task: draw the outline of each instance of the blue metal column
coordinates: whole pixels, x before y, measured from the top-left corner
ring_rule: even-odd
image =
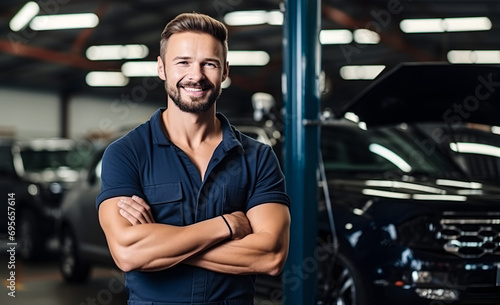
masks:
[[[287,181],[287,189],[292,201],[291,209],[292,219],[290,252],[282,275],[284,287],[283,304],[296,304],[300,305],[313,304],[315,300],[317,281],[317,260],[314,256],[317,238],[317,200],[318,188],[316,172],[319,143],[319,128],[317,124],[305,124],[311,121],[317,122],[319,116],[320,100],[319,80],[321,61],[321,52],[319,40],[320,20],[320,0],[286,0],[283,45],[284,68],[283,89],[286,108],[285,123],[285,173]]]

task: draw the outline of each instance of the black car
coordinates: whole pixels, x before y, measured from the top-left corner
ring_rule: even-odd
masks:
[[[319,223],[317,260],[318,286],[316,304],[460,304],[497,304],[500,297],[500,189],[497,175],[488,169],[497,161],[491,152],[500,146],[500,136],[495,133],[500,99],[493,87],[500,78],[500,71],[496,67],[432,65],[402,65],[378,80],[349,105],[334,114],[337,119],[325,121],[321,128],[320,186],[318,200],[310,205],[319,209]],[[67,280],[85,280],[91,263],[113,264],[97,219],[94,200],[99,190],[100,161],[98,157],[90,169],[87,178],[68,194],[63,203],[60,230],[62,249],[61,270]],[[271,299],[279,303],[280,278],[258,277],[258,292],[269,294]],[[481,104],[466,116],[456,117],[466,109],[471,110],[476,92],[480,94]],[[294,284],[287,275],[283,274],[284,283]]]
[[[421,304],[497,304],[500,297],[500,188],[497,175],[500,141],[498,133],[500,102],[500,71],[498,67],[476,66],[458,66],[435,64],[403,64],[378,80],[349,105],[337,113],[337,117],[349,118],[352,122],[339,121],[322,126],[322,149],[325,179],[328,189],[326,207],[331,206],[330,218],[326,209],[321,214],[322,235],[335,230],[334,239],[338,248],[337,255],[323,262],[319,271],[319,285],[318,296],[320,304]]]
[[[59,212],[59,207],[64,192],[72,186],[79,178],[79,171],[86,166],[92,149],[85,145],[80,145],[73,140],[57,138],[45,139],[20,140],[10,139],[0,139],[0,191],[7,197],[8,193],[14,204],[12,208],[15,214],[8,228],[7,217],[1,219],[1,234],[19,242],[19,254],[26,259],[32,259],[40,257],[50,248],[49,242],[54,235],[56,217]],[[4,202],[6,212],[8,202],[6,198]]]

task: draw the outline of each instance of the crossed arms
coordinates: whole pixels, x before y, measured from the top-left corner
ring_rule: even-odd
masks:
[[[250,274],[263,273],[277,276],[283,267],[288,253],[289,240],[290,218],[288,207],[278,203],[266,203],[251,208],[246,214],[239,212],[224,215],[233,233],[229,240],[230,232],[223,218],[217,217],[186,226],[177,226],[155,223],[148,205],[139,196],[131,197],[115,197],[102,202],[99,209],[99,220],[106,237],[113,258],[119,268],[125,272],[133,270],[154,271],[166,269],[181,263],[188,264],[219,272],[234,274]]]

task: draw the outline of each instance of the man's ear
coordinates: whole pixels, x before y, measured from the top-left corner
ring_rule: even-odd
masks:
[[[222,78],[222,82],[223,82],[227,79],[229,72],[229,63],[230,62],[226,61],[224,67]]]
[[[165,81],[166,80],[165,67],[162,60],[160,56],[158,56],[157,61],[157,70],[159,78]]]

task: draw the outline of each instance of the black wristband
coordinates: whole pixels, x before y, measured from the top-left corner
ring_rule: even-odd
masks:
[[[232,239],[233,233],[233,232],[229,224],[223,215],[221,215],[221,216],[226,224],[229,230],[230,234],[229,239]]]

